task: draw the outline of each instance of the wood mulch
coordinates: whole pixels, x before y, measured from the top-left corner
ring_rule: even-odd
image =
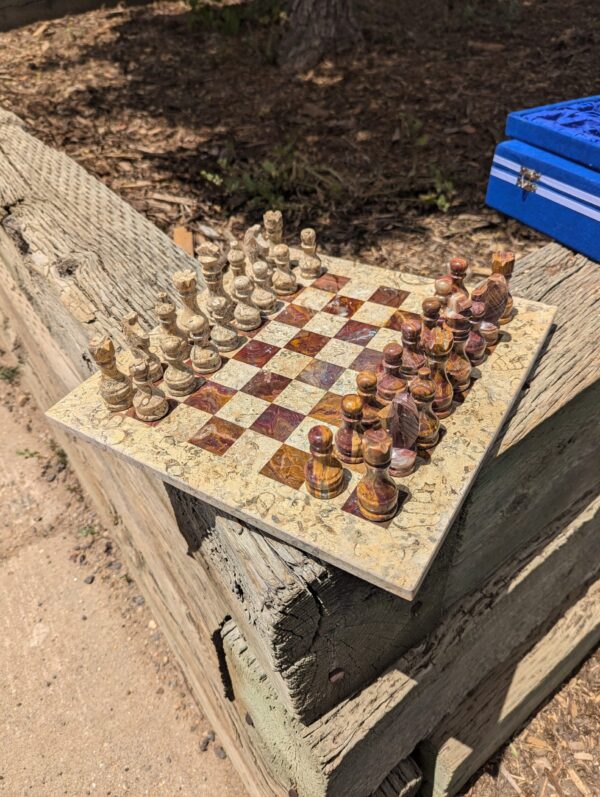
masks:
[[[273,62],[274,30],[259,18],[244,22],[238,35],[193,22],[183,2],[159,2],[146,6],[105,9],[0,34],[0,104],[22,117],[40,139],[66,152],[165,231],[187,226],[197,239],[222,239],[241,232],[270,205],[283,208],[291,230],[308,223],[317,228],[322,246],[332,253],[359,256],[366,261],[425,274],[436,274],[451,255],[466,256],[475,274],[486,274],[492,250],[511,247],[519,256],[542,246],[545,237],[484,207],[485,183],[494,146],[502,138],[505,118],[510,110],[594,93],[600,68],[600,3],[588,0],[470,0],[444,22],[437,13],[438,2],[416,4],[407,0],[360,0],[358,11],[365,41],[356,51],[293,78],[285,77]],[[596,653],[463,792],[471,797],[594,797],[600,793],[600,656]]]

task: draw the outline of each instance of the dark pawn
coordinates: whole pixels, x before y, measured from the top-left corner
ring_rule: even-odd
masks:
[[[498,342],[500,320],[505,311],[508,300],[508,285],[504,276],[497,273],[492,275],[474,289],[471,298],[474,303],[482,303],[485,309],[480,327],[480,331],[485,340],[488,348],[493,346]]]
[[[360,397],[355,394],[348,394],[342,400],[342,426],[337,431],[335,437],[335,452],[341,461],[350,464],[360,464],[363,460],[361,431],[361,426],[363,403]]]
[[[426,364],[426,358],[420,349],[421,323],[415,320],[410,320],[405,322],[401,325],[402,343],[402,358],[401,373],[404,378],[408,380],[412,379],[416,374],[419,368]]]
[[[446,318],[446,323],[453,336],[453,345],[446,364],[446,370],[453,387],[455,397],[459,399],[464,396],[470,387],[472,366],[465,350],[470,331],[470,319],[464,315],[458,313],[448,312]]]
[[[486,342],[480,330],[485,308],[483,304],[479,302],[473,302],[471,308],[472,312],[470,320],[470,330],[468,340],[465,349],[467,355],[472,365],[475,366],[481,364],[485,358]]]
[[[406,476],[413,472],[416,460],[417,452],[416,445],[419,432],[419,414],[416,404],[409,392],[403,392],[396,395],[392,403],[389,421],[389,431],[392,438],[392,456],[390,468],[390,475],[398,477]]]
[[[435,397],[432,406],[437,418],[444,418],[450,415],[452,408],[453,388],[446,371],[446,363],[453,346],[453,335],[448,329],[438,327],[432,334],[428,342],[426,350],[432,377],[435,387]]]
[[[508,292],[507,302],[503,313],[499,320],[499,325],[505,325],[511,321],[513,310],[513,299],[509,287],[511,277],[513,273],[515,261],[515,257],[514,253],[506,251],[497,251],[492,256],[492,273],[502,275],[506,280]]]
[[[384,347],[383,354],[383,360],[380,367],[380,374],[388,374],[395,377],[401,377],[402,355],[402,347],[400,343],[396,342],[391,342]]]
[[[435,386],[431,378],[431,370],[427,367],[422,367],[419,371],[416,378],[410,383],[410,392],[415,402],[419,415],[419,431],[417,439],[417,449],[426,450],[434,447],[439,442],[440,423],[432,408],[432,403],[435,397]]]
[[[378,412],[379,408],[377,405],[377,377],[375,373],[370,371],[363,371],[358,374],[356,379],[357,385],[357,392],[363,403],[363,415],[361,425],[363,430],[380,428],[381,422]]]
[[[362,515],[369,520],[382,522],[391,519],[397,511],[399,488],[389,474],[392,450],[392,439],[383,429],[367,431],[364,436],[364,454],[366,466],[366,472],[358,485],[356,493],[359,508]]]
[[[420,340],[422,348],[424,349],[429,336],[438,324],[442,305],[438,299],[432,297],[424,299],[422,305],[423,321],[421,331],[421,336]]]
[[[460,293],[468,297],[468,292],[464,285],[464,281],[467,271],[467,262],[462,258],[454,258],[450,260],[449,271],[452,282],[452,293]]]
[[[323,425],[316,425],[310,429],[308,436],[311,457],[305,466],[305,478],[308,492],[313,496],[320,499],[332,499],[341,493],[344,487],[342,466],[339,460],[333,453],[333,435],[329,428]]]

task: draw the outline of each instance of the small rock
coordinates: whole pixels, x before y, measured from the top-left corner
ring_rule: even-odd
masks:
[[[212,730],[207,733],[203,737],[199,744],[200,749],[202,752],[206,752],[210,744],[215,738],[215,734]]]
[[[148,628],[152,630],[154,630],[158,627],[157,626],[154,620],[150,620],[148,623]]]
[[[17,406],[21,407],[25,406],[28,402],[30,397],[27,393],[19,393],[16,398],[16,402]]]
[[[137,595],[132,598],[132,602],[136,605],[142,605],[145,603],[145,599],[142,595]]]
[[[117,570],[121,569],[122,565],[122,563],[116,560],[111,562],[107,566],[112,569]]]
[[[83,580],[84,583],[87,584],[91,584],[94,582],[95,578],[95,576],[93,575],[87,575]]]
[[[49,482],[53,482],[56,478],[56,474],[51,472],[50,472],[45,475],[45,480]]]
[[[226,759],[227,755],[225,751],[220,745],[216,745],[214,748],[214,752],[217,757],[221,759]]]

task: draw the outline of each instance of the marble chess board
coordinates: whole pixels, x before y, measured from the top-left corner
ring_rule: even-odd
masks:
[[[345,466],[345,490],[332,500],[320,500],[307,493],[303,468],[309,457],[307,434],[314,424],[325,424],[335,431],[340,424],[341,397],[356,390],[356,376],[360,370],[377,370],[386,343],[399,339],[402,321],[418,316],[423,298],[434,295],[433,280],[320,255],[326,272],[280,301],[278,311],[256,331],[245,333],[239,348],[225,354],[222,368],[200,380],[197,391],[183,398],[170,397],[170,411],[164,419],[149,424],[136,419],[132,409],[111,415],[98,396],[100,374],[93,375],[47,412],[50,419],[75,434],[157,474],[160,478],[245,522],[406,599],[413,600],[482,463],[518,395],[550,329],[556,308],[514,297],[516,313],[492,355],[476,370],[476,377],[467,397],[443,423],[443,439],[411,475],[397,480],[402,490],[399,510],[391,520],[380,524],[365,519],[358,510],[355,491],[365,465]],[[117,359],[123,369],[131,360],[125,353]]]

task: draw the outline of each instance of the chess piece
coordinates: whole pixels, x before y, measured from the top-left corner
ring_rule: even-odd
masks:
[[[383,359],[380,368],[380,375],[387,374],[396,377],[401,377],[402,359],[402,354],[403,352],[401,344],[397,342],[390,342],[383,348]]]
[[[462,258],[451,258],[449,265],[449,272],[452,283],[452,293],[459,293],[468,297],[468,292],[464,285],[464,281],[467,271],[467,262]]]
[[[245,276],[239,276],[234,279],[232,289],[232,294],[237,303],[234,310],[234,322],[237,328],[242,331],[251,331],[256,329],[260,326],[262,322],[260,310],[253,305],[251,301],[251,297],[253,290],[253,284],[249,277]]]
[[[392,438],[392,455],[389,474],[398,477],[406,476],[413,472],[416,460],[417,452],[416,444],[419,432],[419,414],[416,403],[409,392],[405,391],[397,394],[393,399],[389,419],[389,432]]]
[[[429,367],[425,366],[419,369],[416,379],[412,380],[409,389],[419,414],[419,430],[416,443],[418,450],[426,450],[434,447],[439,442],[440,423],[432,408],[432,403],[435,397],[435,386],[431,378],[431,372]]]
[[[167,337],[172,336],[178,337],[184,346],[183,355],[185,359],[189,356],[190,346],[186,333],[179,325],[177,321],[175,304],[170,299],[165,292],[159,293],[157,303],[154,309],[160,323],[160,328],[159,339],[162,348],[162,340]]]
[[[437,327],[431,334],[427,343],[426,349],[431,375],[435,388],[435,395],[432,406],[437,418],[444,418],[450,415],[452,407],[453,388],[446,371],[446,363],[454,342],[452,333],[446,327]]]
[[[300,233],[302,256],[300,260],[300,276],[305,279],[310,280],[318,278],[322,272],[321,260],[317,253],[316,233],[314,229],[310,228],[304,228]]]
[[[471,327],[469,316],[454,312],[447,312],[446,317],[446,324],[453,337],[453,345],[446,364],[446,371],[452,385],[455,398],[459,399],[465,395],[471,384],[471,376],[472,366],[465,350]]]
[[[132,312],[125,316],[122,326],[124,335],[135,359],[144,359],[148,362],[149,376],[154,383],[162,378],[163,371],[161,362],[157,354],[150,349],[150,339],[148,333],[143,330],[138,322],[138,313]]]
[[[258,236],[260,235],[261,231],[260,225],[256,224],[249,228],[244,235],[242,246],[246,256],[251,265],[255,263],[260,257],[258,250]]]
[[[255,287],[252,293],[251,298],[252,304],[259,309],[262,316],[267,317],[275,313],[277,309],[277,300],[272,288],[272,280],[270,271],[266,262],[262,260],[257,260],[252,267],[253,280]]]
[[[491,275],[474,289],[471,295],[472,302],[482,303],[485,307],[479,331],[486,341],[487,348],[494,346],[498,340],[500,319],[503,315],[508,301],[508,287],[505,277],[500,274],[496,273]]]
[[[100,394],[110,412],[116,412],[126,410],[132,406],[133,392],[130,379],[117,368],[114,345],[111,339],[105,335],[96,335],[89,340],[89,352],[101,371]]]
[[[275,293],[282,296],[295,293],[298,287],[296,278],[290,267],[290,260],[289,247],[283,243],[274,247],[273,252],[274,267],[273,280],[272,282]]]
[[[391,519],[397,511],[399,488],[389,474],[392,452],[392,439],[388,433],[381,429],[367,431],[364,436],[364,452],[366,468],[366,472],[357,486],[356,494],[359,508],[364,517],[373,521],[385,521]]]
[[[263,218],[264,237],[267,243],[268,247],[267,263],[274,268],[276,255],[275,249],[282,244],[283,236],[283,219],[281,211],[268,210],[264,213]]]
[[[363,461],[361,434],[360,435],[363,403],[359,396],[355,394],[348,394],[342,400],[342,425],[335,434],[335,451],[341,461],[351,464],[357,464]]]
[[[363,430],[381,427],[381,420],[379,416],[379,409],[376,398],[377,390],[377,376],[374,372],[368,371],[363,371],[358,373],[356,380],[357,384],[357,393],[363,402],[363,415],[361,425]]]
[[[333,436],[331,430],[325,425],[316,425],[310,429],[308,436],[311,457],[306,464],[304,472],[308,492],[316,498],[325,499],[334,498],[344,490],[344,475],[342,466],[339,460],[333,453]]]
[[[504,311],[499,320],[499,325],[505,325],[511,321],[513,310],[513,299],[509,287],[514,268],[515,261],[515,257],[514,253],[506,251],[497,251],[492,256],[492,273],[502,275],[506,280],[508,293],[507,302]]]
[[[213,323],[215,319],[211,316],[210,307],[210,300],[217,297],[225,299],[226,304],[231,304],[231,303],[225,292],[223,284],[223,273],[224,263],[222,262],[220,249],[217,245],[211,242],[205,242],[198,249],[198,259],[207,289],[206,304],[208,312],[209,318]]]
[[[378,380],[376,397],[377,403],[380,408],[378,413],[382,428],[389,430],[390,417],[392,412],[392,402],[397,395],[406,391],[407,387],[407,383],[404,379],[387,374],[382,374]]]
[[[196,315],[191,317],[188,323],[189,339],[192,344],[191,355],[191,363],[194,374],[198,375],[216,372],[221,367],[222,359],[214,343],[210,342],[210,328],[208,322],[204,316],[200,315]]]
[[[171,336],[164,339],[161,345],[167,365],[164,375],[164,382],[169,391],[173,396],[180,397],[188,395],[196,390],[197,384],[197,380],[192,371],[185,363],[183,357],[184,348],[180,339],[175,336]]]
[[[434,283],[435,289],[435,298],[439,300],[443,311],[447,303],[449,297],[453,292],[453,281],[451,275],[444,275],[436,279]]]
[[[227,259],[229,266],[229,270],[232,276],[232,280],[241,276],[246,276],[246,257],[242,248],[238,241],[233,241],[227,255]]]
[[[420,340],[421,346],[424,350],[428,337],[431,332],[438,324],[442,306],[439,300],[433,296],[422,301],[422,306],[423,320],[421,330],[421,336]]]
[[[419,368],[426,364],[426,358],[420,349],[421,323],[416,320],[408,320],[401,325],[402,343],[401,373],[403,378],[409,380],[415,376]]]
[[[486,342],[480,331],[480,328],[485,310],[483,303],[477,302],[472,302],[471,308],[470,329],[468,340],[465,349],[467,355],[472,365],[475,366],[481,364],[485,358]]]
[[[224,297],[214,296],[209,299],[208,308],[210,315],[214,320],[214,324],[211,331],[211,340],[220,352],[236,349],[240,344],[238,335],[234,328],[230,325],[230,319],[231,315],[229,305],[227,301]]]
[[[129,371],[135,390],[133,405],[136,417],[140,420],[148,422],[157,421],[164,417],[169,411],[168,401],[162,392],[153,386],[150,373],[149,363],[143,359],[139,359],[130,366]]]
[[[197,279],[196,273],[191,269],[176,271],[172,276],[173,285],[181,300],[182,306],[177,316],[180,328],[184,330],[188,329],[188,322],[193,316],[200,315],[204,315],[198,304]]]

